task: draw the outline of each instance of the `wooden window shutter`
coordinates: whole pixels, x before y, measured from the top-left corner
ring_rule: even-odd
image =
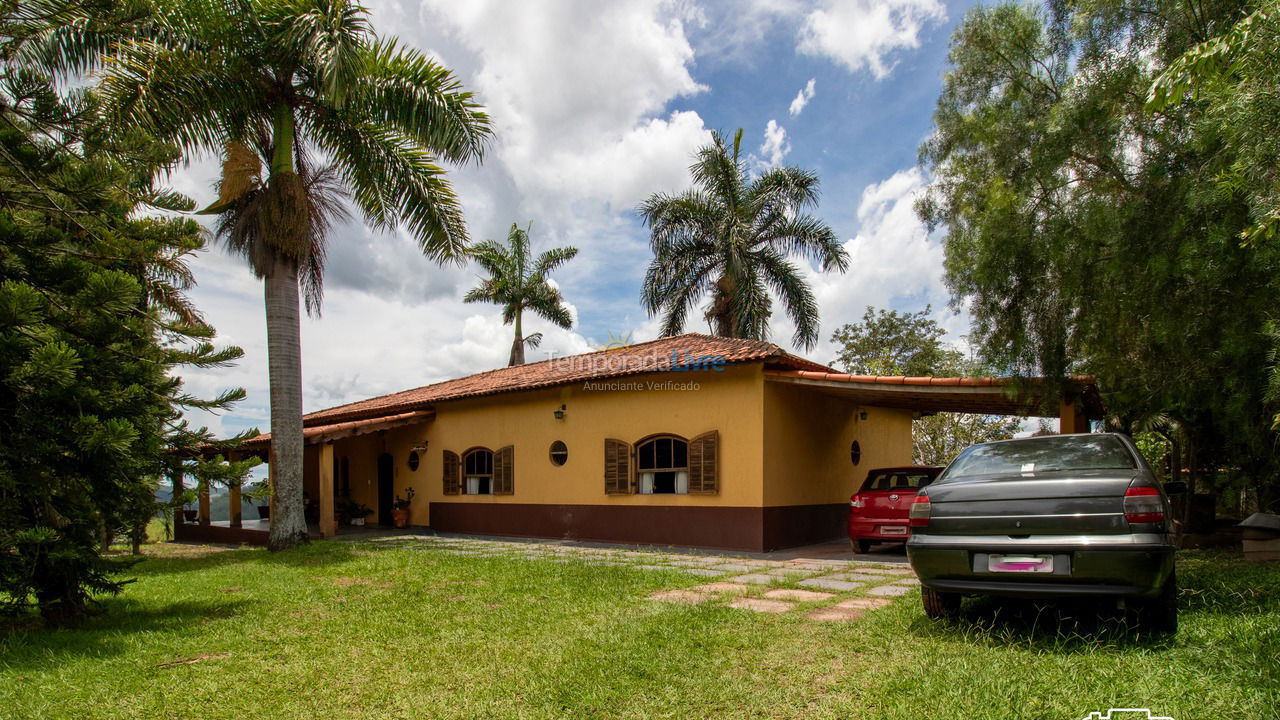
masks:
[[[494,453],[493,477],[492,494],[497,495],[512,495],[514,491],[514,446],[505,446]]]
[[[717,494],[719,489],[718,480],[718,431],[711,431],[694,437],[689,443],[688,448],[689,475],[688,482],[688,493],[693,494]]]
[[[459,495],[461,487],[460,466],[459,456],[455,453],[446,449],[443,453],[443,493],[446,495]]]
[[[604,477],[606,494],[629,494],[633,493],[631,454],[631,444],[621,440],[605,438],[605,458]]]

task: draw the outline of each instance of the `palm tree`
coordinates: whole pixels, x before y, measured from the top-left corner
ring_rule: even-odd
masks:
[[[690,170],[695,188],[677,195],[653,194],[638,208],[643,220],[651,229],[652,260],[642,286],[642,302],[651,316],[664,313],[662,335],[675,335],[683,330],[689,312],[709,293],[711,301],[705,316],[717,336],[766,339],[772,310],[771,291],[777,295],[796,327],[794,342],[808,350],[818,341],[819,310],[812,293],[788,255],[797,255],[826,269],[847,270],[849,259],[829,225],[800,211],[817,204],[819,181],[814,173],[791,167],[770,169],[752,180],[739,153],[742,130],[738,129],[730,149],[721,133],[713,132],[712,143],[700,149]]]
[[[490,275],[464,297],[465,302],[488,302],[502,305],[504,324],[514,324],[515,334],[509,357],[509,367],[524,364],[524,351],[526,344],[535,348],[541,339],[541,332],[525,338],[522,333],[522,312],[527,309],[563,328],[572,327],[572,317],[559,291],[548,282],[547,276],[554,269],[576,256],[578,249],[573,247],[554,248],[542,253],[531,263],[528,233],[513,223],[505,246],[494,241],[486,241],[475,246],[470,254]]]
[[[270,547],[283,550],[307,539],[302,500],[303,451],[299,295],[305,293],[308,312],[318,312],[323,278],[325,243],[332,223],[344,215],[348,195],[370,225],[383,230],[403,225],[415,236],[425,256],[434,261],[458,261],[465,255],[468,239],[459,203],[437,160],[459,163],[480,160],[491,133],[488,117],[445,67],[372,31],[363,7],[346,0],[151,0],[150,13],[123,41],[85,43],[84,53],[103,48],[101,91],[120,128],[137,127],[192,154],[214,152],[224,157],[218,200],[204,212],[219,214],[217,232],[231,250],[242,253],[264,285],[268,343],[272,443],[270,465],[274,491]],[[74,37],[61,43],[62,54],[74,55]],[[322,156],[329,164],[319,167],[310,156]]]

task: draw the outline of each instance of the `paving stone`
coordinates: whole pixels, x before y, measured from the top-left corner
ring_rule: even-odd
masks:
[[[713,568],[732,572],[749,572],[755,568],[751,565],[740,563],[724,563],[722,564],[712,565]]]
[[[743,584],[727,582],[714,582],[689,588],[689,590],[696,592],[709,593],[732,594],[745,594],[750,590],[749,586]]]
[[[685,604],[700,604],[713,598],[709,595],[685,590],[670,590],[655,593],[649,596],[649,599],[665,602]]]
[[[877,573],[880,573],[884,575],[915,575],[915,570],[911,570],[910,568],[876,568]]]
[[[745,574],[729,578],[730,581],[742,583],[759,584],[765,585],[784,581],[784,578],[776,576],[764,574]]]
[[[913,578],[907,578],[895,581],[893,584],[898,585],[916,586],[920,585],[920,581],[916,578],[912,577]]]
[[[730,607],[764,613],[783,613],[795,607],[793,603],[777,600],[771,600],[759,598],[742,598],[737,598],[724,604]]]
[[[882,585],[868,590],[867,593],[871,595],[882,596],[899,596],[904,595],[910,592],[911,588],[901,585]]]
[[[860,598],[853,598],[836,603],[833,607],[852,608],[866,610],[878,609],[891,604],[891,600],[881,597],[864,597]]]
[[[865,583],[874,581],[878,582],[886,580],[883,576],[864,575],[857,573],[833,573],[824,575],[821,577],[828,579],[857,583]]]
[[[797,563],[793,561],[788,563],[788,567],[799,569],[819,572],[829,570],[826,566],[812,564],[810,563]]]
[[[861,585],[860,583],[831,579],[822,577],[801,580],[796,584],[808,587],[817,587],[830,590],[841,591],[849,591],[858,589]]]
[[[835,597],[833,593],[793,589],[773,589],[763,593],[763,597],[768,599],[791,600],[806,602],[823,600]]]
[[[640,564],[631,566],[635,569],[663,571],[672,571],[676,569],[670,566],[662,565],[657,565]]]
[[[684,568],[683,571],[689,574],[706,577],[718,577],[727,574],[726,571],[717,570],[709,568],[699,567],[695,568]]]
[[[834,606],[832,607],[815,609],[807,613],[806,617],[811,620],[825,622],[847,622],[856,620],[860,618],[865,611],[855,608]]]
[[[767,574],[780,577],[793,578],[797,578],[808,577],[817,574],[821,571],[789,567],[776,568],[765,571]]]

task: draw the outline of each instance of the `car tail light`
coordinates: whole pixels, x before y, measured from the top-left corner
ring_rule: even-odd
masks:
[[[860,509],[866,507],[866,500],[859,495],[855,494],[856,495],[851,496],[850,507]]]
[[[1130,524],[1151,523],[1159,523],[1164,521],[1164,507],[1158,489],[1151,487],[1130,487],[1126,492],[1123,504],[1126,519]]]
[[[931,502],[928,496],[925,492],[921,491],[915,498],[909,510],[909,525],[912,527],[924,527],[928,525],[931,514]]]

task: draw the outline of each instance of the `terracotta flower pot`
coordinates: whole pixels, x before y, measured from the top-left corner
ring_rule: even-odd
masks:
[[[399,528],[403,528],[407,527],[409,519],[409,509],[393,509],[392,512],[394,527]]]

